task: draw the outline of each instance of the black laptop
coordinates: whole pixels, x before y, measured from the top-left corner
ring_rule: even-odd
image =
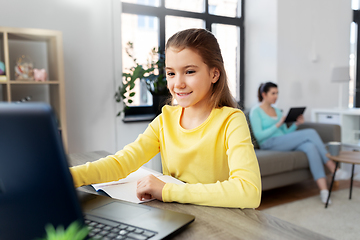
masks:
[[[114,199],[107,197],[85,193],[81,193],[80,201],[70,173],[66,155],[64,151],[55,116],[50,106],[44,103],[0,103],[0,240],[30,240],[45,237],[45,226],[49,223],[56,227],[60,225],[66,227],[76,220],[87,224],[91,230],[90,235],[95,239],[118,239],[122,236],[131,239],[161,239],[175,232],[193,221],[194,217],[190,215],[154,208],[139,204],[135,204]]]

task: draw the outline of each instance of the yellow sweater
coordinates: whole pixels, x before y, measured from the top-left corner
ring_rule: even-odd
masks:
[[[207,120],[195,129],[187,130],[179,126],[182,108],[178,106],[165,106],[159,116],[151,122],[143,134],[139,135],[136,141],[126,146],[115,154],[106,157],[93,162],[71,168],[74,181],[76,187],[96,183],[118,180],[137,170],[141,166],[152,158],[160,151],[163,169],[163,174],[170,175],[185,182],[185,186],[166,182],[162,192],[163,202],[175,202],[224,207],[245,208],[255,208],[259,206],[261,197],[261,178],[257,160],[252,143],[247,123],[244,115],[240,110],[228,107],[213,110]]]

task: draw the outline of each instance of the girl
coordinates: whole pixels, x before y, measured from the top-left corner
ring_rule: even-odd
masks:
[[[137,186],[137,195],[140,200],[153,198],[166,202],[175,202],[224,207],[245,208],[255,208],[259,206],[261,195],[261,181],[259,168],[244,114],[236,108],[237,104],[231,96],[227,83],[227,79],[219,46],[216,39],[211,32],[203,29],[189,29],[177,33],[168,40],[165,51],[166,57],[166,72],[168,88],[177,105],[163,107],[162,113],[151,122],[143,134],[139,135],[135,142],[128,145],[114,155],[89,163],[71,168],[75,186],[118,180],[137,170],[141,166],[152,158],[160,151],[162,162],[163,174],[170,175],[186,183],[185,185],[166,183],[151,175],[139,180]]]
[[[304,123],[304,119],[302,115],[298,117],[295,123],[288,128],[284,122],[285,118],[280,110],[272,105],[276,102],[278,95],[278,90],[277,85],[271,82],[268,82],[260,85],[258,92],[258,97],[260,105],[253,108],[250,113],[250,123],[255,137],[259,143],[261,149],[284,151],[303,151],[307,156],[312,174],[320,190],[320,195],[322,203],[326,203],[329,192],[327,186],[323,164],[325,164],[332,173],[335,169],[335,163],[327,158],[326,155],[327,151],[321,139],[316,131],[312,129],[307,129],[296,131],[298,125]],[[336,171],[336,179],[342,179],[346,178],[346,172],[340,169]]]

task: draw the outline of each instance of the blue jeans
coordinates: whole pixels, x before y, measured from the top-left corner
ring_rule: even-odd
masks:
[[[286,134],[282,136],[274,137],[267,140],[259,146],[262,149],[268,150],[287,151],[300,151],[304,152],[307,156],[309,163],[311,172],[315,180],[325,177],[324,164],[330,160],[326,156],[327,151],[324,144],[321,139],[317,132],[313,129],[303,129]]]

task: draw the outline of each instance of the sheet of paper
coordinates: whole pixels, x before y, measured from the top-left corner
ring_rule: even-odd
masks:
[[[107,194],[113,198],[118,199],[119,199],[135,203],[139,203],[144,202],[139,200],[136,195],[136,188],[137,184],[136,181],[132,181],[134,182],[121,183],[117,185],[106,186],[101,189],[107,193]]]
[[[96,191],[101,190],[107,193],[110,197],[135,203],[140,203],[152,200],[141,201],[136,197],[137,180],[142,178],[150,174],[154,175],[164,182],[168,182],[178,184],[184,184],[183,182],[177,179],[167,175],[162,175],[162,174],[151,169],[145,167],[141,167],[136,171],[130,174],[125,178],[120,180],[106,183],[94,184],[92,185]]]
[[[163,174],[154,171],[145,167],[140,167],[138,170],[128,175],[126,178],[111,182],[95,184],[92,185],[95,189],[96,190],[102,189],[109,186],[116,185],[123,183],[136,182],[137,180],[142,178],[150,174],[152,174],[155,176],[159,176]]]

